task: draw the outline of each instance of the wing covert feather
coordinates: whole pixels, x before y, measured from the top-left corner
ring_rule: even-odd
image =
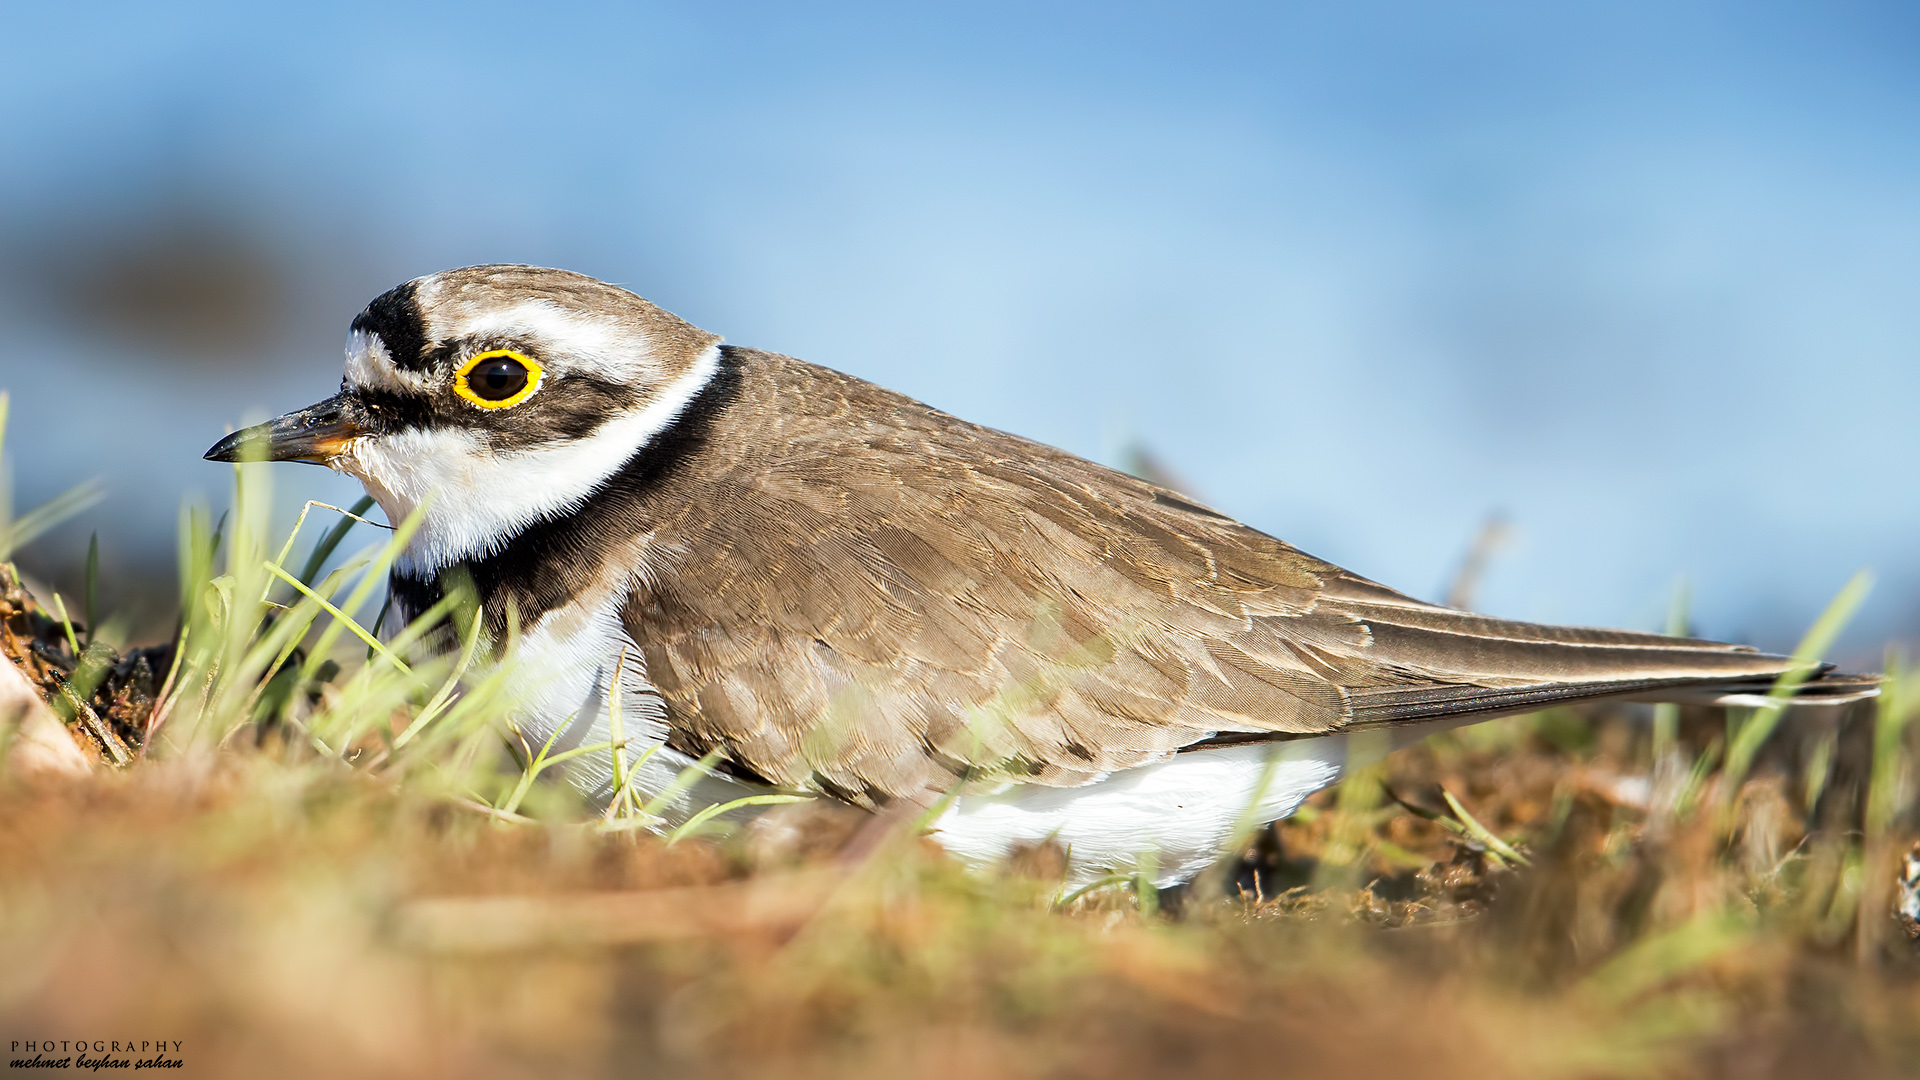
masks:
[[[748,368],[734,423],[680,479],[681,503],[653,508],[656,535],[678,537],[675,547],[650,549],[625,616],[655,683],[669,702],[678,747],[694,754],[720,748],[736,768],[779,785],[818,788],[865,805],[935,799],[969,769],[1047,784],[1077,785],[1217,737],[1309,734],[1518,700],[1511,688],[1615,680],[1751,675],[1779,659],[1710,643],[1616,632],[1530,626],[1434,607],[1357,577],[1159,487],[1024,439],[971,425],[851,377],[774,355],[735,349]]]

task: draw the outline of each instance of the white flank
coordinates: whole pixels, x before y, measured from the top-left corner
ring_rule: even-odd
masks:
[[[1109,872],[1135,870],[1150,856],[1157,887],[1184,883],[1216,860],[1241,826],[1265,824],[1291,815],[1308,796],[1339,779],[1347,769],[1360,767],[1431,735],[1472,721],[1456,717],[1393,728],[1269,743],[1255,743],[1186,752],[1160,762],[1117,772],[1097,782],[1070,789],[1028,785],[984,795],[963,795],[931,826],[933,835],[949,852],[981,867],[1003,860],[1018,846],[1055,840],[1068,850],[1068,888],[1086,884]]]
[[[429,429],[358,439],[330,465],[361,480],[393,523],[401,522],[426,499],[433,502],[397,565],[404,572],[425,575],[458,562],[491,554],[509,538],[538,521],[571,513],[642,447],[671,425],[712,378],[720,363],[717,345],[702,351],[690,367],[643,408],[609,420],[590,436],[535,450],[495,453],[473,434],[458,429]]]
[[[1168,760],[1119,772],[1101,781],[1073,789],[1026,785],[991,795],[962,795],[932,826],[934,838],[949,851],[971,863],[988,865],[1005,858],[1016,846],[1056,841],[1066,849],[1069,860],[1068,888],[1084,884],[1108,872],[1132,869],[1151,856],[1157,886],[1166,887],[1189,879],[1216,859],[1239,825],[1260,825],[1290,815],[1307,796],[1338,779],[1348,758],[1347,735],[1269,744],[1248,744],[1179,754]]]
[[[624,629],[619,613],[624,597],[619,594],[590,615],[574,609],[554,613],[521,638],[514,660],[516,674],[523,676],[511,712],[530,749],[536,753],[552,739],[550,754],[612,743],[611,703],[615,674],[618,670],[624,754],[627,765],[647,756],[632,781],[641,805],[668,787],[682,771],[696,765],[692,758],[663,746],[668,732],[665,702],[647,680],[644,659]],[[760,790],[709,771],[660,812],[670,824],[678,824],[705,806],[736,799]],[[574,758],[566,767],[566,777],[597,805],[604,806],[612,799],[613,751],[610,747]]]

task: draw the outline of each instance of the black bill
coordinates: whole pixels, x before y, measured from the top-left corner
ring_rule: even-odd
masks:
[[[353,439],[371,432],[371,425],[362,405],[351,395],[344,393],[311,406],[285,415],[269,422],[232,433],[217,443],[203,455],[207,460],[223,462],[292,461],[326,464],[345,449]]]

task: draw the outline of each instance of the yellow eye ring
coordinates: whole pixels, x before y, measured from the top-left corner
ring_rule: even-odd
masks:
[[[504,409],[523,402],[536,391],[542,379],[543,369],[540,364],[524,354],[514,350],[496,349],[477,354],[464,363],[455,374],[454,389],[458,395],[482,409]],[[474,375],[484,364],[487,368],[476,386]]]

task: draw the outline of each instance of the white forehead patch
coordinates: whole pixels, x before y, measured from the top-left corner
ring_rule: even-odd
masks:
[[[400,369],[393,362],[386,344],[379,334],[364,330],[352,330],[349,335],[346,346],[346,379],[355,386],[376,389],[403,391],[418,391],[426,388],[427,380],[423,373]]]

